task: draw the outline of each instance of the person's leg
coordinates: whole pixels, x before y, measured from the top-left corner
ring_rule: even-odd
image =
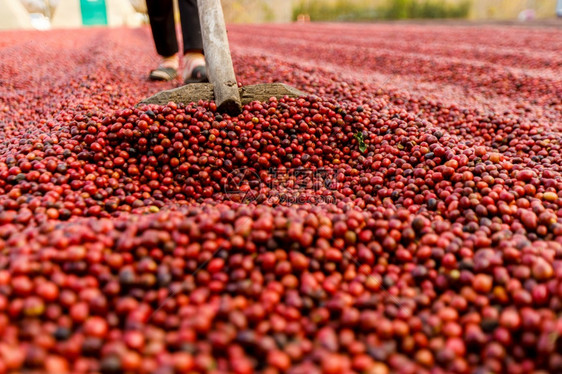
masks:
[[[203,45],[197,4],[197,0],[179,0],[178,4],[180,12],[182,31],[184,51],[184,54],[190,52],[203,52]]]
[[[173,0],[146,0],[147,7],[153,38],[157,52],[162,58],[162,59],[157,69],[151,71],[149,78],[155,80],[168,80],[176,78],[179,61],[177,54],[178,50],[178,46],[175,27],[173,5]]]
[[[156,48],[158,54],[164,57],[168,57],[174,55],[178,52],[178,46],[174,21],[173,0],[146,0],[147,9],[153,37]]]
[[[185,64],[183,77],[185,83],[196,82],[203,82],[207,81],[207,76],[205,68],[205,61],[203,53],[203,45],[197,4],[197,0],[179,0],[179,6],[181,21]]]

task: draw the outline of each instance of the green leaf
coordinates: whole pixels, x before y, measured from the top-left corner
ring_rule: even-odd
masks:
[[[362,132],[358,132],[354,134],[355,139],[357,140],[360,152],[364,153],[367,149],[368,148],[365,142],[364,141],[363,133]]]

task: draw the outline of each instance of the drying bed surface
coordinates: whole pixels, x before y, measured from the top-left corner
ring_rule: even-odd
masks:
[[[559,372],[562,368],[562,189],[560,144],[562,117],[562,36],[558,29],[487,26],[314,24],[296,25],[230,26],[229,33],[235,68],[241,85],[283,81],[303,91],[307,96],[247,104],[239,117],[218,114],[214,102],[134,106],[142,99],[176,83],[150,83],[144,78],[157,61],[148,29],[94,29],[42,32],[3,32],[0,38],[0,372],[213,373],[380,373]]]

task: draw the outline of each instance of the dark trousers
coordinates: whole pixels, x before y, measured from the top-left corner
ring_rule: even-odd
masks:
[[[172,56],[178,52],[178,44],[176,36],[173,7],[173,0],[147,0],[146,2],[152,33],[158,55],[166,57]],[[191,51],[202,51],[203,48],[197,4],[197,0],[178,0],[182,32],[184,53]]]

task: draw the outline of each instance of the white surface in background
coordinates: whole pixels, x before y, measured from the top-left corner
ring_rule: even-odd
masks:
[[[28,13],[25,8],[19,0],[0,0],[0,29],[31,29],[32,27],[30,18]]]
[[[31,23],[34,29],[41,30],[41,31],[48,30],[51,28],[51,24],[49,18],[44,15],[45,14],[39,13],[31,13],[30,15]]]
[[[532,9],[525,9],[519,13],[518,18],[521,21],[531,21],[535,19],[536,18],[536,14],[534,10]]]

